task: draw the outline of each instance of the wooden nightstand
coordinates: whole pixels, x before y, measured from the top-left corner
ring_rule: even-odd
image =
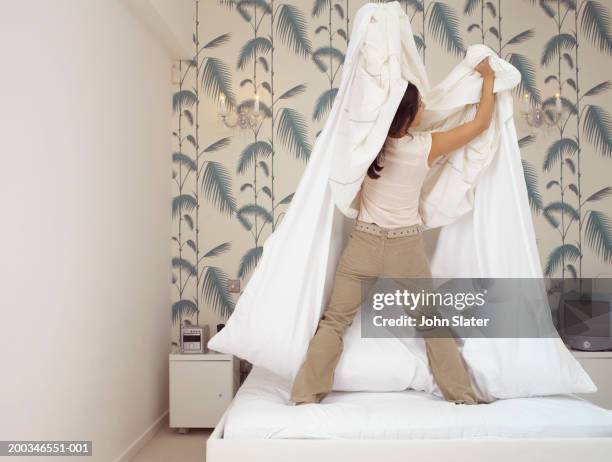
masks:
[[[612,351],[602,352],[588,352],[571,350],[598,388],[598,392],[591,394],[578,394],[583,398],[588,400],[604,408],[612,410]]]
[[[190,428],[214,428],[233,398],[239,386],[239,360],[231,355],[208,352],[204,354],[169,354],[170,427],[179,428],[179,432],[184,433]]]

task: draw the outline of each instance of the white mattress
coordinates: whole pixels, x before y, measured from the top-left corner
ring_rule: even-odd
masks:
[[[612,412],[572,395],[560,395],[544,397],[500,400],[490,404],[476,405],[456,405],[424,392],[409,390],[398,392],[332,392],[319,404],[293,405],[289,403],[290,383],[264,369],[255,367],[246,379],[229,408],[224,430],[224,439],[261,439],[284,438],[321,439],[430,439],[576,437],[612,437]]]

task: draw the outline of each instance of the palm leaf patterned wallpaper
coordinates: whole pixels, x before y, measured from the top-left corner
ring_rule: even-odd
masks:
[[[262,255],[264,241],[279,225],[337,93],[354,13],[366,1],[354,0],[193,0],[193,59],[178,63],[180,81],[173,96],[173,224],[173,304],[171,308],[175,339],[181,322],[217,324],[227,319],[239,294],[229,291],[237,279],[243,288]],[[612,152],[610,106],[612,41],[610,4],[603,0],[400,0],[412,23],[415,41],[434,85],[462,58],[468,45],[484,43],[521,71],[522,81],[515,91],[515,117],[527,187],[545,276],[566,278],[612,276]],[[544,130],[532,130],[519,111],[524,99],[550,113],[560,104],[564,110],[560,120]],[[238,111],[258,106],[262,115],[255,126],[229,129],[217,116],[222,96],[228,109]]]

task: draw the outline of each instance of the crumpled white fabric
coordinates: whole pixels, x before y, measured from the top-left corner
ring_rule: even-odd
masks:
[[[495,72],[496,109],[491,127],[476,140],[439,160],[428,174],[420,207],[427,228],[442,227],[437,237],[426,233],[433,277],[495,277],[542,278],[514,125],[511,89],[521,80],[517,70],[484,45],[469,46],[466,56],[438,86],[432,88],[415,45],[410,22],[397,1],[384,4],[367,3],[357,11],[337,96],[283,221],[265,242],[261,258],[224,329],[207,343],[212,350],[233,354],[290,379],[295,377],[331,292],[336,266],[353,224],[362,179],[385,140],[389,126],[409,80],[420,89],[427,108],[418,130],[445,130],[473,118],[480,97],[482,80],[473,67],[487,55]],[[480,396],[487,399],[595,391],[595,385],[558,338],[546,339],[465,339],[461,349]],[[359,314],[344,336],[344,351],[334,375],[334,389],[385,391],[412,388],[440,395],[428,368],[423,339],[361,338]],[[550,322],[550,312],[527,301],[519,308],[533,311],[540,322]]]
[[[520,83],[521,75],[515,67],[499,57],[487,46],[478,44],[470,46],[463,61],[456,66],[442,82],[432,89],[412,36],[410,25],[406,15],[400,15],[392,3],[373,12],[361,48],[352,84],[349,103],[341,115],[341,127],[336,146],[332,151],[333,156],[330,183],[333,199],[340,210],[351,219],[358,215],[360,188],[368,167],[375,158],[387,135],[388,128],[405,91],[408,81],[417,86],[427,107],[419,126],[412,128],[411,132],[427,132],[444,131],[473,120],[480,97],[482,77],[473,68],[487,56],[496,76],[493,89],[496,101],[492,123],[484,133],[436,162],[427,174],[420,200],[420,213],[426,228],[436,228],[453,222],[473,208],[475,185],[480,175],[489,164],[499,148],[501,127],[507,120],[513,117],[513,100],[510,90]],[[342,146],[349,146],[351,152],[348,156]]]

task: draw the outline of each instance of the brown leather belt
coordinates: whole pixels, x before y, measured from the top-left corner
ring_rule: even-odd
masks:
[[[355,230],[363,231],[372,234],[382,236],[386,236],[390,238],[412,235],[422,233],[422,225],[418,224],[394,228],[381,227],[375,223],[368,223],[360,220],[356,220],[354,227]]]

